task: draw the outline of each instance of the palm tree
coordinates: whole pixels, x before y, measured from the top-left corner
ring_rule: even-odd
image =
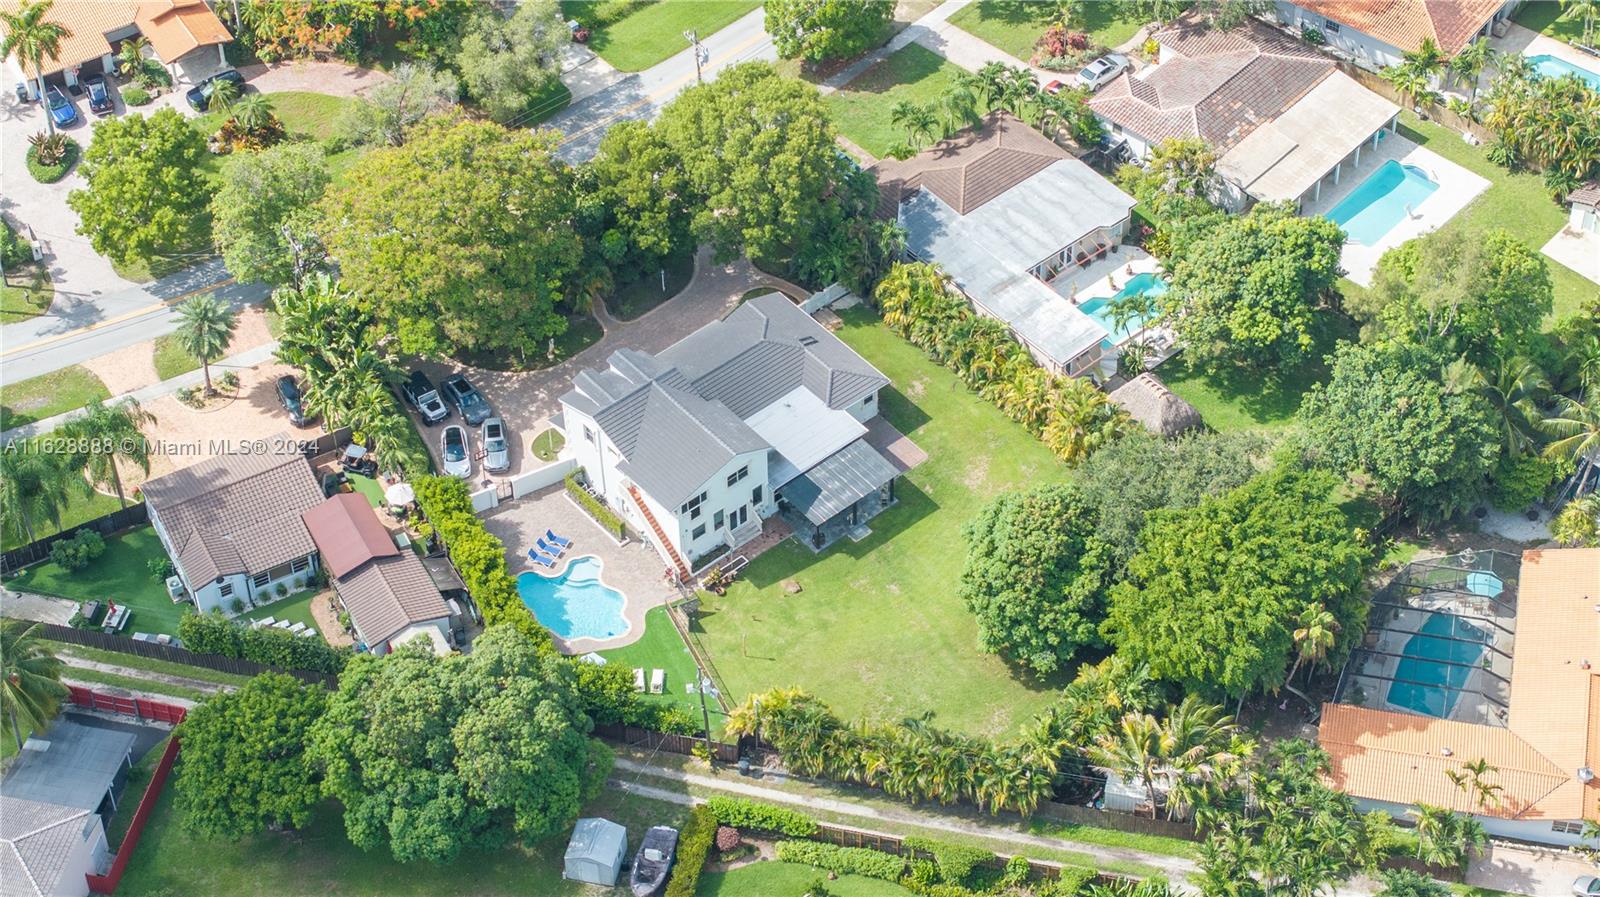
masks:
[[[137,79],[141,77],[144,71],[149,45],[148,41],[142,35],[123,41],[118,57],[118,61],[124,73],[124,77],[131,79]]]
[[[208,366],[224,354],[231,340],[237,321],[237,315],[226,303],[210,292],[193,297],[178,308],[179,323],[175,335],[180,345],[202,363],[205,395],[215,395]]]
[[[231,108],[232,119],[243,131],[252,132],[260,130],[269,124],[273,115],[272,105],[266,96],[256,93],[242,98],[232,103]],[[218,82],[219,87],[224,82]]]
[[[1472,856],[1487,844],[1488,838],[1481,825],[1475,820],[1444,808],[1425,804],[1419,804],[1407,813],[1416,817],[1417,858],[1429,864],[1464,869]]]
[[[46,648],[38,632],[39,624],[31,621],[6,618],[0,620],[0,707],[20,752],[23,742],[23,730],[38,731],[47,727],[67,689],[59,681],[64,664]]]
[[[36,77],[39,96],[43,100],[46,91],[42,66],[45,57],[57,62],[62,40],[73,36],[73,32],[59,23],[44,19],[53,5],[53,0],[38,2],[25,1],[16,12],[0,11],[0,28],[6,35],[0,41],[0,59],[13,55],[23,64],[32,63]],[[52,117],[48,113],[45,117],[48,132],[54,135],[55,129]]]
[[[1446,770],[1445,774],[1456,787],[1468,796],[1473,806],[1483,811],[1500,805],[1503,786],[1488,781],[1489,777],[1499,773],[1499,768],[1488,763],[1486,759],[1481,758],[1475,761],[1462,764],[1461,770]]]
[[[1293,631],[1292,636],[1297,648],[1296,658],[1285,681],[1290,682],[1302,663],[1308,661],[1312,664],[1308,669],[1308,679],[1318,663],[1324,660],[1337,642],[1337,635],[1341,628],[1335,617],[1322,606],[1313,605],[1305,608],[1298,618],[1299,627]]]
[[[1600,385],[1588,386],[1580,399],[1562,395],[1557,412],[1540,422],[1539,427],[1542,431],[1556,437],[1544,450],[1545,457],[1566,460],[1576,467],[1577,494],[1581,496],[1591,488],[1590,477],[1600,465]]]
[[[36,525],[47,520],[60,529],[61,513],[74,492],[86,497],[91,493],[89,483],[61,462],[62,455],[47,453],[25,443],[10,443],[0,450],[0,506],[15,513],[18,533],[30,542],[36,540]]]
[[[1101,735],[1089,749],[1088,753],[1091,763],[1103,769],[1135,778],[1145,789],[1150,805],[1150,817],[1156,819],[1156,780],[1161,763],[1164,759],[1162,745],[1163,730],[1160,724],[1153,715],[1131,713],[1124,716],[1113,732]]]
[[[977,116],[977,93],[972,80],[974,76],[969,74],[957,79],[940,98],[939,104],[946,117],[947,130],[952,133],[973,124]]]
[[[1402,53],[1404,63],[1430,79],[1442,73],[1447,65],[1448,59],[1432,37],[1424,37],[1418,49]]]
[[[229,80],[218,80],[213,83],[213,90],[209,99],[208,110],[228,111],[240,98],[240,88],[238,84]]]
[[[1449,69],[1452,74],[1466,80],[1469,85],[1469,103],[1475,102],[1482,73],[1498,51],[1493,49],[1488,40],[1475,40],[1459,52],[1449,63]]]
[[[1412,107],[1434,103],[1438,98],[1437,94],[1431,90],[1429,74],[1416,66],[1406,63],[1384,68],[1379,75],[1397,89]]]
[[[86,406],[84,415],[68,424],[64,432],[96,449],[82,454],[83,468],[94,485],[110,482],[123,508],[127,503],[117,464],[119,457],[137,465],[148,475],[150,467],[149,447],[142,433],[143,425],[156,422],[155,417],[130,398],[110,406],[98,400]]]
[[[1600,10],[1600,0],[1560,0],[1564,16],[1571,16],[1575,13],[1581,14],[1583,21],[1582,44],[1593,46],[1594,22],[1597,14]]]
[[[992,61],[982,66],[976,73],[978,80],[977,87],[986,108],[992,108],[999,103],[1008,79],[1009,69],[1005,63],[998,61]]]
[[[1507,454],[1519,456],[1532,449],[1537,441],[1539,413],[1538,403],[1548,390],[1548,382],[1537,365],[1527,358],[1514,358],[1502,362],[1491,377],[1481,373],[1479,391],[1494,409],[1502,436],[1502,442]]]
[[[1569,502],[1551,523],[1552,538],[1564,545],[1574,547],[1600,547],[1600,493],[1593,493]]]

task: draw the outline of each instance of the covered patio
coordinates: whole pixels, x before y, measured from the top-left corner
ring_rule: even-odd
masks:
[[[786,484],[777,494],[781,517],[790,526],[799,542],[819,553],[846,535],[857,541],[871,533],[865,524],[895,502],[895,481],[899,470],[863,440],[857,440]]]

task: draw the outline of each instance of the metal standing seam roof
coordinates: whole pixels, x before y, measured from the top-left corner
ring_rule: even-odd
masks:
[[[86,829],[94,825],[97,817],[89,810],[34,801],[5,794],[0,796],[0,894],[4,897],[52,897],[63,890],[61,879],[66,870],[68,860],[84,841]]]
[[[97,810],[123,765],[129,763],[135,737],[129,733],[80,725],[63,719],[56,721],[38,741],[49,743],[45,750],[25,749],[18,754],[0,784],[0,791],[11,797],[91,811]]]
[[[857,440],[821,462],[792,481],[784,489],[783,498],[812,523],[820,526],[862,498],[873,493],[898,475],[896,468],[863,440]]]

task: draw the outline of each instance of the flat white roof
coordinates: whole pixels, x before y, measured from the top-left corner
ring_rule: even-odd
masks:
[[[810,391],[801,385],[746,419],[745,423],[778,452],[780,459],[769,468],[769,484],[772,489],[778,488],[837,452],[866,433],[866,428],[846,411],[831,409]]]

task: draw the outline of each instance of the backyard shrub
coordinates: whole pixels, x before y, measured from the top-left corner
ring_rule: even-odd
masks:
[[[98,532],[86,529],[77,532],[72,538],[57,541],[52,546],[50,552],[50,560],[64,569],[74,571],[84,569],[93,560],[99,557],[105,551],[105,542]]]
[[[175,565],[166,555],[150,559],[147,563],[147,567],[153,577],[162,582],[176,573]]]
[[[965,886],[974,869],[981,864],[994,859],[994,854],[985,850],[918,837],[908,837],[902,842],[905,849],[933,855],[942,880],[946,883]]]
[[[815,834],[818,828],[817,823],[808,816],[790,809],[759,803],[747,799],[718,796],[711,798],[707,803],[719,823],[736,828],[754,829],[802,838]]]
[[[728,826],[719,826],[716,832],[715,842],[719,852],[726,852],[736,849],[741,843],[741,837],[738,829]]]
[[[776,846],[777,860],[815,866],[841,875],[854,874],[897,883],[907,862],[901,857],[865,848],[843,847],[819,842],[791,840],[779,842]]]
[[[216,612],[186,614],[179,620],[178,633],[184,645],[190,651],[220,655],[284,669],[308,670],[335,674],[342,670],[351,653],[348,649],[335,649],[319,638],[310,638],[272,627],[252,628],[246,624],[229,619]]]
[[[1062,867],[1059,878],[1037,889],[1038,897],[1075,897],[1087,893],[1089,886],[1097,880],[1098,874],[1095,870],[1081,867]]]
[[[119,93],[127,106],[134,107],[144,106],[152,101],[152,95],[145,89],[138,86],[130,86],[122,89]]]
[[[9,270],[33,260],[32,250],[28,243],[13,227],[9,221],[0,220],[0,265]]]
[[[708,806],[701,805],[691,810],[689,819],[681,831],[676,861],[665,893],[666,897],[693,897],[698,887],[698,882],[709,852],[717,833],[717,820]]]
[[[578,481],[575,472],[564,478],[567,491],[588,514],[603,528],[619,540],[625,538],[626,532],[623,521],[584,488]]]

